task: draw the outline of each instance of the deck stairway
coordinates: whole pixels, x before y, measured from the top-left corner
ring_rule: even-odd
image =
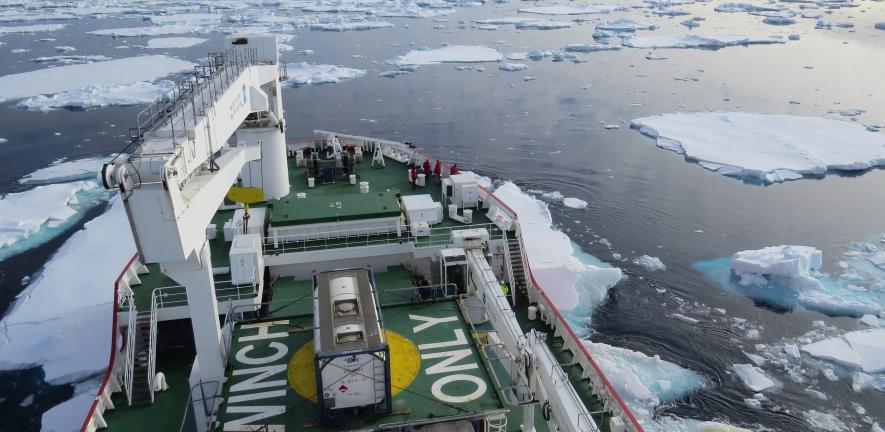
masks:
[[[130,405],[135,406],[150,405],[153,401],[151,385],[152,380],[150,376],[150,357],[153,353],[150,352],[151,311],[138,312],[136,319],[134,342],[134,358],[132,368],[133,379],[131,400]]]
[[[511,288],[516,290],[517,301],[521,304],[528,302],[528,296],[525,271],[519,238],[509,238],[507,239],[513,279]]]

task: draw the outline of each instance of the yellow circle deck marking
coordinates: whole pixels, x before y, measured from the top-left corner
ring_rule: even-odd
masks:
[[[420,354],[415,344],[400,334],[390,330],[386,330],[391,358],[391,370],[392,392],[394,396],[409,386],[416,377],[420,368]],[[313,340],[307,342],[299,348],[289,361],[287,374],[289,385],[303,397],[315,402],[317,390]]]

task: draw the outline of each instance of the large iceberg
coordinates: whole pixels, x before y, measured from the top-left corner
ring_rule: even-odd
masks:
[[[706,168],[723,175],[738,177],[766,183],[780,182],[800,178],[804,175],[824,176],[829,170],[858,171],[885,165],[885,136],[868,132],[863,126],[842,121],[813,117],[787,115],[729,112],[697,112],[664,114],[632,120],[631,127],[656,140],[659,147],[683,154],[687,160],[696,161]]]
[[[733,256],[695,263],[695,268],[727,290],[750,297],[756,301],[780,309],[789,310],[799,307],[835,316],[843,315],[860,317],[866,314],[876,314],[885,309],[885,272],[874,265],[868,260],[875,257],[878,252],[851,251],[845,263],[844,273],[836,277],[819,272],[822,265],[821,251],[805,246],[783,245],[739,252]]]
[[[51,384],[73,383],[98,374],[106,369],[112,328],[111,321],[114,313],[113,292],[115,279],[135,253],[135,247],[122,201],[117,199],[111,205],[108,211],[88,223],[68,240],[43,267],[42,271],[17,298],[11,310],[0,322],[0,369],[13,369],[40,366],[45,374],[44,379]]]
[[[622,278],[622,270],[610,266],[595,258],[580,251],[571,241],[567,235],[553,227],[551,214],[546,204],[532,196],[524,193],[514,183],[506,182],[494,190],[494,194],[516,212],[519,218],[521,233],[532,274],[557,308],[563,311],[577,311],[585,318],[591,314],[593,309],[605,300],[608,290]]]
[[[495,49],[484,46],[453,45],[435,49],[422,49],[409,51],[405,54],[387,62],[397,66],[415,66],[454,62],[459,63],[494,62],[503,60],[503,55]]]
[[[336,65],[315,64],[304,62],[287,64],[287,72],[288,78],[287,83],[298,86],[328,83],[337,83],[341,81],[356,78],[365,75],[365,70],[335,66]]]
[[[784,43],[784,39],[777,37],[754,37],[738,35],[719,36],[688,34],[675,36],[633,36],[623,40],[623,45],[629,47],[646,49],[657,48],[692,48],[715,49],[731,46],[758,44],[775,44]]]
[[[106,88],[118,85],[153,80],[173,73],[192,69],[195,63],[161,55],[148,55],[91,63],[62,66],[8,75],[0,77],[0,101],[34,96],[44,94],[50,94],[74,91],[99,83]]]

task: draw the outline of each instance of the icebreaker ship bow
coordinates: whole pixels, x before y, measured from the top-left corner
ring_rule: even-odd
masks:
[[[111,365],[81,430],[121,429],[148,422],[153,430],[283,431],[288,430],[407,432],[477,431],[498,432],[640,432],[642,427],[533,276],[517,214],[472,176],[408,143],[318,130],[314,140],[286,142],[280,82],[286,70],[279,65],[275,36],[231,36],[223,53],[214,54],[170,94],[139,114],[130,149],[107,164],[101,173],[106,187],[120,190],[139,252],[114,286],[117,301]]]

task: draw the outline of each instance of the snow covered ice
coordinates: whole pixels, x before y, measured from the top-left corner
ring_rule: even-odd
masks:
[[[740,177],[766,183],[794,180],[806,175],[823,176],[830,170],[858,171],[885,165],[885,137],[869,132],[861,125],[823,118],[787,115],[728,112],[667,113],[633,120],[630,126],[657,140],[657,146],[685,155],[687,160],[696,161],[707,169],[727,176]]]
[[[662,261],[658,257],[654,257],[647,255],[643,255],[634,259],[634,263],[644,268],[649,271],[662,271],[666,270],[666,267]]]
[[[453,45],[440,48],[421,50],[413,50],[394,59],[388,61],[388,63],[398,66],[415,66],[445,63],[467,63],[490,62],[497,62],[503,59],[503,55],[495,49],[484,46]]]
[[[502,62],[498,65],[499,70],[510,72],[514,72],[518,71],[527,70],[529,66],[523,63],[518,63]]]
[[[149,40],[146,47],[150,49],[161,49],[184,48],[195,46],[207,42],[207,39],[190,37],[167,37],[165,38],[154,38]]]
[[[519,8],[519,12],[524,13],[540,14],[545,15],[570,15],[599,14],[627,10],[630,6],[595,4],[584,4],[574,3],[576,4],[562,5],[542,6]]]
[[[171,81],[161,80],[156,83],[144,82],[108,86],[97,84],[91,84],[79,89],[59,93],[49,96],[39,95],[19,101],[15,106],[22,109],[33,111],[46,111],[59,108],[76,109],[83,109],[93,107],[138,105],[150,103],[174,88],[175,84]]]
[[[506,182],[495,189],[494,194],[518,214],[523,239],[532,274],[560,311],[573,311],[579,306],[586,309],[583,316],[589,316],[594,308],[603,302],[609,289],[621,279],[622,273],[620,269],[611,267],[594,257],[581,252],[571,241],[566,234],[552,227],[552,217],[545,203],[523,192],[514,183]]]
[[[885,328],[879,328],[849,332],[842,335],[807,344],[801,347],[802,351],[816,358],[832,361],[852,369],[856,369],[869,373],[885,372]]]
[[[143,81],[150,81],[173,73],[192,69],[195,64],[190,62],[162,55],[149,55],[92,63],[63,66],[7,75],[0,77],[0,101],[42,95],[74,91],[100,82],[104,88]]]
[[[746,386],[751,390],[755,392],[759,392],[770,388],[775,385],[774,381],[763,372],[762,370],[755,366],[748,364],[734,364],[733,367],[735,373]]]
[[[353,79],[365,75],[365,70],[335,66],[336,65],[315,64],[304,62],[287,64],[288,83],[297,86],[330,83],[337,83],[344,80]]]
[[[675,36],[632,36],[622,41],[623,45],[629,47],[646,49],[655,48],[690,48],[717,49],[732,46],[759,44],[775,44],[784,43],[783,38],[773,37],[755,37],[735,35],[733,36],[705,36],[693,34]]]
[[[578,198],[571,197],[563,198],[562,202],[564,206],[569,208],[576,209],[583,209],[587,208],[588,204],[587,202]]]
[[[815,248],[804,246],[783,245],[754,250],[742,251],[728,257],[695,263],[695,268],[727,290],[750,297],[756,301],[781,309],[789,310],[799,307],[835,316],[853,316],[860,317],[866,314],[876,314],[885,309],[885,292],[880,287],[885,281],[885,272],[871,265],[867,258],[874,257],[876,253],[852,252],[842,275],[837,276],[819,273],[822,263],[821,252]]]
[[[12,369],[39,366],[43,369],[46,381],[53,384],[76,382],[100,373],[107,368],[113,311],[113,292],[115,279],[136,251],[122,202],[117,199],[106,213],[87,223],[82,231],[75,232],[43,267],[42,271],[18,297],[10,312],[0,322],[0,369]],[[70,418],[71,423],[79,423],[80,418]]]

